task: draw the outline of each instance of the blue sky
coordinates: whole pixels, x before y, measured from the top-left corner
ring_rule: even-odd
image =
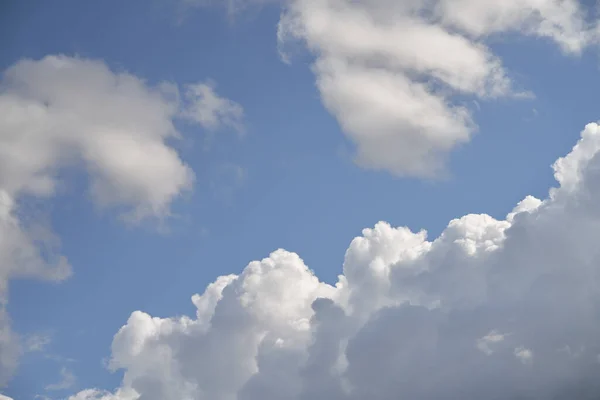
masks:
[[[501,62],[515,87],[535,94],[532,98],[455,94],[451,101],[466,107],[479,127],[469,140],[450,149],[443,176],[424,177],[362,167],[353,161],[357,143],[347,136],[335,115],[324,106],[311,64],[320,56],[301,45],[295,48],[290,64],[283,62],[278,51],[277,30],[282,10],[279,4],[251,4],[232,17],[221,5],[194,6],[158,0],[85,2],[63,0],[56,2],[6,2],[0,8],[0,66],[3,71],[24,59],[40,60],[52,54],[104,62],[111,71],[126,71],[153,87],[165,81],[180,85],[211,80],[218,95],[243,107],[242,134],[226,124],[213,130],[193,121],[174,121],[182,137],[168,142],[197,176],[191,189],[169,203],[174,216],[161,225],[152,219],[131,225],[122,222],[114,209],[98,209],[87,192],[89,177],[83,169],[66,168],[57,173],[64,187],[51,197],[22,196],[22,210],[47,220],[74,272],[63,282],[11,278],[7,307],[12,327],[26,348],[28,338],[45,337],[47,342],[40,351],[24,351],[16,373],[2,393],[15,399],[33,399],[37,394],[59,400],[89,387],[113,390],[121,385],[123,371],[109,372],[103,360],[110,359],[113,336],[136,309],[161,318],[196,313],[189,297],[200,292],[218,276],[241,272],[251,260],[260,260],[279,247],[298,254],[322,281],[334,285],[342,271],[345,252],[353,238],[379,221],[428,232],[431,241],[440,235],[450,220],[471,213],[486,213],[501,221],[527,194],[546,199],[549,188],[556,185],[551,167],[555,160],[569,152],[586,124],[597,120],[598,58],[594,44],[584,48],[581,54],[568,54],[552,39],[508,30],[480,39]],[[63,367],[75,378],[58,391],[45,388],[60,381]]]

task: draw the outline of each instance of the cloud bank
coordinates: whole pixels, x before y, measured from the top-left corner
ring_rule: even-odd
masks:
[[[491,36],[508,33],[544,38],[556,43],[567,54],[578,54],[588,45],[596,41],[597,29],[586,22],[585,8],[576,0],[536,0],[514,1],[476,0],[291,0],[282,2],[284,9],[279,23],[278,36],[281,53],[289,61],[290,44],[301,43],[315,55],[313,69],[323,104],[336,118],[345,134],[356,145],[356,162],[364,167],[391,172],[396,175],[431,177],[442,173],[448,153],[461,144],[468,142],[478,127],[471,112],[459,98],[488,99],[528,95],[515,85],[500,59],[485,42]]]
[[[543,201],[528,195],[503,221],[484,215],[468,215],[451,221],[438,239],[427,241],[427,234],[381,222],[353,240],[345,255],[343,272],[335,286],[320,282],[298,255],[279,249],[261,261],[250,262],[240,275],[222,276],[191,300],[197,309],[195,317],[157,318],[136,310],[113,339],[110,369],[125,371],[122,385],[115,393],[89,389],[72,396],[69,400],[167,400],[376,399],[546,399],[597,398],[600,392],[597,376],[600,372],[600,250],[597,244],[600,226],[600,126],[594,122],[586,126],[576,147],[553,165],[558,184]]]
[[[77,168],[87,173],[89,185],[88,196],[98,208],[115,210],[126,222],[135,223],[150,219],[163,220],[169,216],[172,203],[184,192],[192,189],[194,174],[170,143],[180,136],[174,125],[176,119],[190,120],[207,129],[216,129],[224,125],[240,127],[243,114],[241,106],[216,94],[214,86],[201,82],[188,86],[197,91],[180,96],[176,84],[150,85],[130,73],[112,71],[103,61],[64,56],[48,56],[40,60],[20,60],[5,71],[0,82],[0,387],[6,384],[14,371],[21,351],[18,338],[11,330],[6,309],[8,280],[14,278],[32,278],[60,281],[71,275],[71,268],[66,258],[60,254],[59,242],[48,226],[41,226],[20,203],[28,197],[47,199],[57,194],[65,184],[60,173],[67,168]]]

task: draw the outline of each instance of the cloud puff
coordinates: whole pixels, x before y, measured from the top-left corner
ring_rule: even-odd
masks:
[[[20,203],[26,197],[48,198],[55,195],[61,184],[60,173],[64,168],[80,168],[88,173],[89,181],[89,197],[98,207],[114,209],[128,222],[137,222],[150,218],[164,219],[170,215],[171,204],[185,191],[190,190],[194,181],[194,174],[168,142],[179,136],[174,124],[175,119],[191,119],[205,128],[216,129],[225,125],[240,128],[242,107],[217,95],[212,87],[200,82],[189,87],[198,88],[200,92],[181,98],[177,85],[164,84],[153,87],[130,73],[113,71],[102,61],[63,56],[48,56],[40,60],[21,60],[4,71],[0,85],[0,358],[0,386],[5,384],[14,370],[19,349],[17,337],[11,331],[5,310],[8,280],[12,278],[34,278],[60,281],[70,276],[71,268],[65,257],[60,254],[59,241],[47,226],[42,226]]]
[[[2,146],[0,185],[11,193],[24,192],[46,197],[53,194],[57,186],[56,170],[68,163],[83,163],[90,175],[90,190],[92,199],[101,206],[124,206],[137,218],[167,214],[170,203],[182,191],[189,188],[194,178],[192,171],[180,160],[176,152],[164,142],[169,138],[178,136],[171,119],[178,113],[177,104],[168,100],[161,91],[149,87],[137,77],[124,73],[114,73],[101,62],[57,56],[50,56],[38,61],[20,61],[5,72],[3,83],[4,89],[0,98]]]
[[[250,263],[240,275],[222,276],[192,300],[197,309],[196,317],[157,318],[136,310],[113,339],[110,368],[125,371],[121,388],[113,394],[87,389],[69,400],[154,400],[209,399],[214,400],[395,399],[518,398],[541,399],[597,398],[600,392],[597,376],[600,372],[600,252],[597,242],[600,231],[600,125],[588,124],[572,151],[553,165],[558,184],[543,201],[528,196],[502,221],[486,215],[468,215],[451,221],[439,237],[430,242],[425,231],[417,232],[380,222],[352,241],[346,253],[342,273],[335,287],[321,282],[296,254],[279,249],[263,260]]]
[[[316,57],[313,69],[324,106],[338,119],[343,130],[356,146],[356,161],[367,168],[386,170],[397,175],[432,176],[441,172],[448,152],[457,146],[470,140],[477,127],[468,108],[462,103],[455,100],[455,95],[489,98],[527,94],[514,89],[510,78],[501,61],[484,42],[490,35],[513,32],[547,38],[555,42],[567,53],[578,53],[595,38],[594,29],[585,22],[585,15],[577,0],[537,0],[515,1],[473,0],[361,0],[290,0],[285,3],[278,31],[279,43],[284,60],[289,60],[289,43],[303,43]]]
[[[242,122],[244,114],[243,108],[237,103],[233,101],[219,96],[215,91],[216,84],[209,81],[186,86],[184,94],[188,104],[182,112],[183,116],[188,119],[199,124],[207,129],[214,130],[226,126],[234,129],[239,132],[243,131],[243,127]]]

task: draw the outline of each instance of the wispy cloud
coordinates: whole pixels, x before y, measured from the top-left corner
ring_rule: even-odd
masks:
[[[69,370],[65,367],[63,367],[60,372],[61,379],[59,382],[47,385],[44,389],[50,391],[55,391],[68,389],[72,387],[76,382],[76,378],[74,374]]]
[[[25,352],[43,352],[46,348],[51,342],[51,336],[48,334],[37,333],[28,336],[25,340]]]

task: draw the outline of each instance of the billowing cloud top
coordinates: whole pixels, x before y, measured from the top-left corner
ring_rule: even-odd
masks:
[[[569,399],[600,395],[596,377],[600,370],[600,288],[598,236],[600,232],[600,126],[592,122],[584,130],[579,142],[568,155],[553,165],[558,184],[543,201],[528,196],[502,221],[486,215],[470,215],[451,221],[439,238],[428,242],[425,232],[412,232],[407,228],[394,228],[383,221],[353,240],[346,253],[343,272],[335,286],[321,283],[297,255],[279,249],[263,260],[250,263],[240,275],[222,276],[192,300],[197,309],[196,317],[155,318],[137,310],[114,337],[110,367],[126,371],[122,385],[115,394],[92,389],[78,393],[69,400],[155,400],[208,399],[212,400],[329,399],[421,399],[492,398]]]

